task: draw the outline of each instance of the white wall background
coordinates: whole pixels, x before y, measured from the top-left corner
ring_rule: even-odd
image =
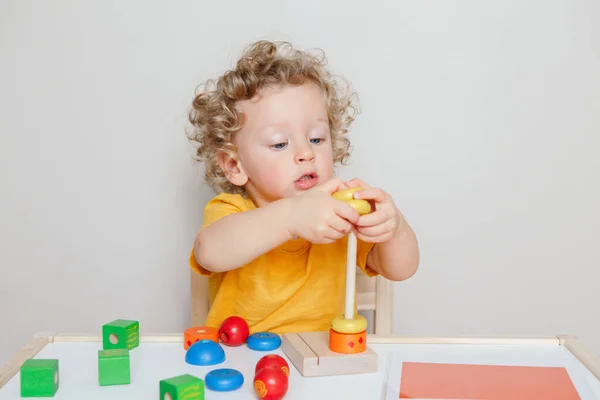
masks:
[[[4,362],[36,332],[46,330],[100,333],[101,324],[118,317],[139,319],[143,333],[183,331],[189,316],[187,258],[206,203],[213,193],[201,183],[201,169],[190,160],[192,148],[185,138],[186,113],[196,85],[231,66],[243,46],[258,38],[287,39],[302,47],[322,47],[327,53],[332,67],[353,81],[364,109],[352,133],[355,149],[352,164],[341,172],[343,177],[357,176],[389,190],[418,233],[422,252],[420,272],[410,280],[396,285],[396,332],[427,335],[482,334],[552,335],[565,332],[578,335],[595,352],[600,354],[600,317],[598,311],[600,199],[600,6],[597,0],[429,1],[346,1],[183,2],[111,1],[95,2],[10,0],[0,2],[0,297],[1,311],[0,364]]]

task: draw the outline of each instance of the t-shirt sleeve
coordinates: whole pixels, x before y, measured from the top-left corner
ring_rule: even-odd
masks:
[[[357,241],[357,264],[362,271],[368,276],[372,277],[378,275],[378,272],[373,269],[367,265],[367,258],[369,253],[374,246],[374,243],[365,242],[359,239]]]
[[[244,201],[241,196],[221,193],[207,203],[204,212],[203,221],[201,229],[228,215],[243,211],[244,207],[243,205]],[[193,247],[189,259],[189,263],[191,268],[202,275],[209,276],[214,273],[202,267],[198,262],[195,256]]]

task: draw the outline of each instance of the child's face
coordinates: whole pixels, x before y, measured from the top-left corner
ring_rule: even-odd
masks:
[[[239,107],[245,117],[244,127],[234,135],[233,143],[238,147],[238,166],[242,180],[238,184],[245,180],[245,187],[251,198],[260,206],[278,199],[294,196],[332,178],[334,173],[332,145],[324,96],[321,89],[311,82],[298,86],[287,85],[283,87],[268,88],[254,99],[240,102]]]

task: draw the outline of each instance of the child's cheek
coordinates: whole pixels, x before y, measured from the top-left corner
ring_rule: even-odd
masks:
[[[267,187],[265,189],[268,191],[275,191],[282,187],[284,183],[285,178],[282,172],[282,168],[276,166],[272,166],[274,167],[268,168],[263,170],[263,180],[262,180]]]

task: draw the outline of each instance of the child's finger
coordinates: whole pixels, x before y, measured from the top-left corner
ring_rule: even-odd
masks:
[[[384,191],[378,188],[371,188],[369,187],[362,190],[360,190],[354,193],[354,198],[357,199],[373,200],[376,202],[382,202],[386,199],[387,195]]]
[[[327,231],[324,236],[327,239],[328,243],[338,240],[345,236],[347,233],[336,229],[332,227],[330,227]]]
[[[376,211],[365,215],[361,215],[354,224],[360,227],[367,227],[379,225],[384,223],[390,218],[385,210],[376,210]]]
[[[353,229],[353,225],[345,219],[340,217],[335,217],[330,223],[330,227],[341,234],[342,236],[346,234],[352,230]]]
[[[358,178],[354,178],[346,182],[346,184],[349,188],[360,187],[366,188],[369,187],[371,187],[362,180]]]
[[[380,243],[388,241],[392,236],[392,232],[388,232],[378,236],[369,236],[364,234],[359,231],[356,231],[355,234],[358,239],[365,242],[370,243]]]
[[[375,243],[377,242],[377,238],[375,237],[368,236],[364,234],[357,230],[355,230],[354,233],[357,238],[358,239],[365,242],[370,243]]]
[[[353,224],[356,224],[360,216],[356,210],[349,204],[345,202],[340,200],[332,199],[336,205],[334,211],[337,215]]]
[[[363,235],[366,236],[373,238],[373,237],[377,237],[382,236],[388,233],[392,230],[388,224],[386,223],[368,227],[357,227],[357,231]]]
[[[339,178],[334,178],[330,180],[325,182],[321,185],[316,187],[315,190],[321,190],[326,192],[330,194],[332,194],[335,192],[346,189],[349,187]]]

